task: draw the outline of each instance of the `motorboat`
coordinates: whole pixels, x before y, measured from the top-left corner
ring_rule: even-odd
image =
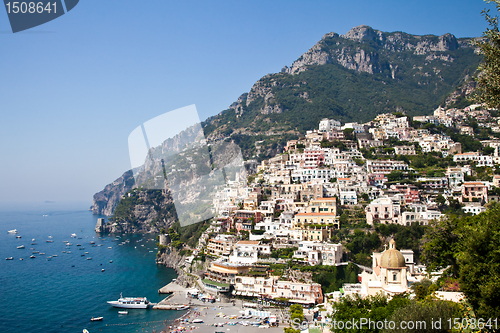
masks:
[[[17,234],[18,233],[17,229],[12,229],[14,230],[9,230],[8,233],[11,234]]]
[[[107,301],[107,303],[115,307],[120,308],[129,308],[144,309],[148,308],[149,304],[149,303],[146,297],[123,297],[121,293],[120,298],[116,301]]]
[[[92,317],[91,320],[92,322],[97,321],[102,321],[103,319],[102,315],[101,317]]]
[[[176,308],[177,311],[181,311],[186,310],[190,308],[188,305],[184,305]]]
[[[11,257],[7,257],[9,258],[6,258],[6,260],[13,260],[15,258]]]
[[[33,255],[30,256],[31,259],[35,258],[37,258]]]
[[[76,238],[77,237],[76,233],[72,233],[71,236],[71,238]]]
[[[128,311],[118,311],[118,314],[123,315],[127,315],[128,313]]]
[[[19,245],[21,246],[17,246],[17,249],[25,249],[25,246],[23,245]]]
[[[15,237],[19,239],[23,237],[19,235],[17,235],[17,236]]]

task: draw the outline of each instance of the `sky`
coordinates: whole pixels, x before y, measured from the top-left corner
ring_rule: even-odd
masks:
[[[416,35],[452,33],[457,37],[479,37],[487,26],[481,14],[481,9],[494,7],[480,0],[398,1],[275,0],[253,1],[82,0],[73,10],[55,20],[23,32],[12,34],[6,11],[0,8],[0,38],[3,51],[0,56],[0,202],[39,201],[80,201],[92,203],[92,196],[129,169],[128,136],[138,126],[168,111],[195,104],[201,121],[224,110],[261,77],[289,65],[330,31],[344,34],[353,27],[364,24],[382,31],[402,31]]]

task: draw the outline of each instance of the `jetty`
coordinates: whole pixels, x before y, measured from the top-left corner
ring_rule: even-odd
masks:
[[[158,303],[153,305],[153,309],[158,310],[169,310],[188,309],[190,306],[190,301],[186,297],[187,289],[179,285],[174,281],[159,289],[158,292],[160,294],[171,294]]]

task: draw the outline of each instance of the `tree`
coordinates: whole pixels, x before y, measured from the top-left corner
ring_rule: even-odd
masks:
[[[489,25],[489,26],[483,34],[483,39],[474,42],[475,46],[479,47],[480,53],[484,58],[478,68],[480,73],[476,80],[478,84],[476,95],[476,98],[480,101],[485,103],[492,108],[500,108],[500,34],[498,17],[490,15],[489,10],[483,10],[482,13]],[[500,10],[500,0],[486,0],[487,3],[495,3],[497,10]]]
[[[500,318],[500,258],[499,254],[500,244],[500,206],[497,204],[486,212],[476,216],[469,218],[470,222],[463,227],[463,235],[467,235],[463,239],[458,260],[460,268],[459,281],[460,287],[466,296],[475,311],[478,318]]]
[[[446,268],[451,265],[451,273],[454,277],[458,277],[459,271],[456,255],[458,253],[460,233],[460,219],[456,217],[449,217],[444,219],[434,221],[426,231],[423,241],[423,261],[428,267],[428,271]]]

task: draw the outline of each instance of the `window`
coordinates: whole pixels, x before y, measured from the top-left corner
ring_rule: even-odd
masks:
[[[397,281],[397,274],[393,274],[393,281]]]

